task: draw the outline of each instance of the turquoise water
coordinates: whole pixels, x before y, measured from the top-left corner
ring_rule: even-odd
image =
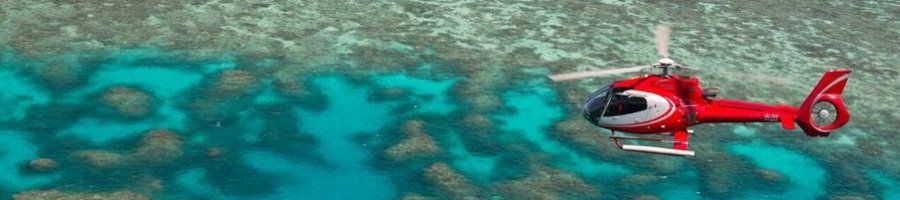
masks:
[[[497,119],[504,123],[502,128],[513,133],[508,137],[520,137],[537,146],[540,151],[554,157],[556,166],[573,171],[587,177],[615,177],[628,173],[628,169],[621,165],[594,160],[577,152],[558,142],[548,138],[546,131],[553,122],[560,119],[563,115],[562,110],[553,99],[554,91],[541,84],[531,83],[523,87],[523,91],[512,91],[504,94],[505,105],[512,109],[512,114],[500,114]]]
[[[3,147],[1,156],[0,169],[8,173],[0,174],[0,181],[4,186],[3,191],[9,192],[12,191],[19,191],[44,185],[51,183],[61,178],[59,174],[49,174],[37,176],[30,176],[17,173],[21,167],[21,163],[37,158],[38,147],[30,143],[26,137],[27,133],[11,131],[2,131],[0,134],[0,143]]]
[[[782,197],[794,199],[812,199],[821,196],[824,192],[823,184],[825,179],[825,171],[816,161],[797,152],[785,149],[783,147],[771,146],[759,143],[752,143],[750,144],[736,144],[729,147],[731,151],[739,155],[748,157],[755,165],[765,169],[770,169],[782,174],[790,181],[792,187],[783,193],[766,195],[772,197],[758,197],[760,199],[767,199],[773,197]],[[748,199],[753,199],[757,197],[745,197]]]
[[[3,108],[8,114],[3,116],[0,120],[5,122],[12,121],[18,121],[25,117],[26,113],[28,107],[34,105],[42,105],[49,102],[49,95],[44,91],[31,85],[25,80],[8,71],[0,72],[0,79],[5,80],[6,84],[3,84],[0,89],[4,91],[0,100],[3,104]]]
[[[867,173],[868,177],[878,183],[882,191],[880,196],[885,199],[892,199],[890,200],[900,199],[900,189],[898,189],[898,179],[893,179],[888,176],[875,171],[871,171]]]
[[[658,199],[689,200],[730,199],[900,199],[900,153],[898,145],[900,113],[893,102],[900,100],[897,44],[891,42],[900,37],[900,3],[893,1],[422,1],[159,1],[145,2],[36,0],[32,1],[0,1],[0,196],[0,199],[59,199],[93,196],[102,199],[307,199],[479,199],[502,200],[535,199]],[[620,151],[607,137],[610,132],[591,125],[581,117],[580,104],[597,87],[634,74],[552,83],[546,74],[647,64],[657,60],[652,30],[659,24],[672,25],[670,51],[677,62],[702,70],[687,72],[700,77],[704,87],[720,87],[720,97],[793,105],[799,104],[824,70],[841,67],[854,69],[843,96],[854,119],[830,137],[808,138],[799,130],[782,130],[778,124],[707,124],[694,126],[690,147],[698,156],[685,158]]]
[[[262,72],[238,67],[228,59],[194,63],[157,65],[143,57],[140,61],[123,58],[104,61],[77,87],[62,89],[46,88],[26,70],[9,61],[0,73],[6,79],[4,99],[9,116],[0,135],[3,195],[8,196],[25,190],[58,188],[74,192],[96,192],[116,190],[138,191],[153,198],[170,199],[395,199],[414,193],[431,196],[441,196],[454,190],[431,180],[421,170],[432,162],[445,162],[472,187],[479,188],[484,198],[503,198],[503,193],[492,194],[491,188],[513,183],[538,166],[557,168],[578,178],[608,198],[654,196],[663,199],[766,199],[770,198],[813,199],[828,196],[829,168],[820,161],[797,150],[759,140],[765,132],[749,126],[729,126],[735,136],[749,139],[723,145],[738,163],[727,164],[740,167],[729,174],[734,182],[747,182],[761,185],[739,185],[724,193],[709,184],[706,168],[695,162],[719,162],[715,160],[704,161],[702,156],[678,159],[667,164],[673,171],[655,171],[635,161],[623,162],[616,156],[596,156],[553,136],[554,125],[571,114],[561,106],[560,92],[539,76],[531,76],[495,93],[501,109],[483,113],[493,129],[489,136],[471,137],[462,118],[472,106],[461,102],[454,92],[461,79],[449,74],[428,77],[402,73],[379,73],[347,74],[337,73],[295,74],[292,80],[302,85],[303,95],[287,93]],[[178,134],[179,155],[162,164],[148,164],[136,157],[141,138],[149,129],[167,128]],[[153,98],[145,104],[151,111],[136,117],[121,116],[101,101],[103,93],[116,85],[137,88]],[[414,157],[385,159],[387,149],[407,137],[402,125],[413,119],[423,121],[426,137],[436,149],[435,153],[406,155]],[[870,169],[865,175],[872,183],[879,198],[897,199],[896,178]],[[112,167],[96,168],[77,153],[82,150],[101,150],[122,156]],[[56,160],[60,166],[50,172],[34,172],[25,165],[38,157]],[[245,72],[254,78],[224,84],[223,74]],[[159,181],[156,186],[120,180],[138,175]],[[30,120],[56,120],[50,126],[28,125]],[[768,180],[756,175],[760,171],[776,174],[781,180]],[[53,118],[37,112],[69,112]],[[472,139],[494,141],[473,146]],[[652,155],[624,153],[632,159]],[[211,91],[229,91],[235,94],[210,93]],[[645,180],[621,185],[626,180]],[[240,89],[221,90],[222,85]],[[43,106],[62,110],[36,109]],[[23,66],[32,65],[20,60]]]

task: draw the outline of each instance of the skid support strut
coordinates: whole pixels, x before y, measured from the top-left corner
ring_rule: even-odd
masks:
[[[652,138],[647,138],[628,136],[617,136],[614,130],[610,138],[614,140],[617,146],[623,150],[639,152],[681,156],[693,156],[695,155],[694,151],[687,150],[688,146],[688,131],[684,130],[682,131],[678,131],[673,134],[673,140],[667,140]],[[635,145],[623,144],[621,140],[637,140],[664,143],[672,143],[673,148],[667,148],[652,146]]]

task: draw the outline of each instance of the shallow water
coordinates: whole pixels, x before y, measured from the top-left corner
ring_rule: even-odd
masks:
[[[218,1],[133,3],[110,2],[0,1],[0,111],[7,114],[0,117],[0,199],[30,199],[42,195],[99,195],[109,199],[415,199],[900,199],[900,154],[896,151],[900,111],[891,103],[900,99],[897,49],[893,41],[900,36],[900,4],[892,1],[748,2],[654,2],[632,1],[573,2],[441,1],[243,2]],[[720,124],[695,126],[690,145],[698,156],[682,158],[619,151],[607,137],[609,132],[592,126],[581,118],[580,103],[597,87],[628,75],[569,82],[551,82],[546,74],[586,69],[643,64],[656,60],[651,31],[656,23],[673,25],[671,53],[682,63],[703,69],[693,73],[704,80],[703,85],[722,88],[721,97],[797,105],[826,69],[846,66],[854,70],[843,96],[855,118],[845,127],[825,138],[808,138],[798,130],[784,131],[776,124]],[[53,160],[56,165],[34,165],[39,157]]]

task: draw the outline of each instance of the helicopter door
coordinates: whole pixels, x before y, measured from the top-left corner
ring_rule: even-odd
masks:
[[[672,107],[668,100],[663,97],[653,93],[635,90],[626,90],[626,91],[612,95],[609,100],[608,105],[598,121],[598,124],[612,126],[633,126],[644,125],[664,119],[665,115],[671,114]]]

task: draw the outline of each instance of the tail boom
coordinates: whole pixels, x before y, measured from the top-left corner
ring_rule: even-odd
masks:
[[[793,130],[795,123],[809,136],[814,137],[828,136],[830,132],[834,131],[849,122],[850,115],[841,96],[851,72],[851,69],[834,69],[825,73],[822,78],[802,104],[798,107],[783,105],[774,105],[730,99],[714,99],[696,115],[697,123],[749,122],[779,122],[786,130]],[[833,105],[836,116],[833,122],[829,124],[817,124],[813,116],[821,111],[813,111],[816,104],[823,102]],[[831,112],[825,112],[821,115],[829,116]]]

